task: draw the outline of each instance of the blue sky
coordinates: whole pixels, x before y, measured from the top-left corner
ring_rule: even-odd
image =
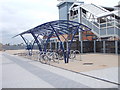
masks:
[[[56,6],[59,2],[56,0],[0,0],[0,32],[0,40],[1,38],[0,42],[5,43],[3,44],[8,43],[15,44],[23,42],[21,38],[19,37],[13,39],[12,37],[17,34],[21,32],[25,31],[43,23],[50,21],[57,20],[59,19],[58,10],[57,6]],[[98,5],[112,7],[116,5],[117,5],[119,0],[81,0],[84,1],[86,3],[93,3]]]

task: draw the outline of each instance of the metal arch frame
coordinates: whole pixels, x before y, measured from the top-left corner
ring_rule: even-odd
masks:
[[[31,33],[35,40],[38,46],[39,50],[39,51],[43,51],[42,50],[41,46],[37,37],[40,35],[36,36],[34,32],[31,32]]]
[[[55,32],[51,32],[47,39],[45,44],[44,47],[44,53],[45,51],[46,53],[47,45],[50,39],[54,33]]]
[[[61,47],[64,57],[65,64],[66,62],[67,64],[66,60],[66,56],[64,48],[61,40],[58,34],[52,25],[50,23],[50,25],[53,30],[53,33],[54,31],[57,37],[60,42]]]
[[[20,35],[23,39],[26,44],[27,45],[28,45],[27,41],[25,39],[22,35],[28,33],[30,33],[33,37],[35,41],[34,43],[37,43],[37,45],[39,49],[40,52],[42,50],[41,45],[38,39],[39,34],[40,35],[43,36],[47,36],[47,38],[45,39],[47,39],[44,46],[44,51],[46,52],[48,42],[49,42],[51,37],[54,36],[58,37],[57,38],[60,42],[60,46],[62,50],[64,58],[64,62],[67,63],[69,62],[69,58],[70,50],[74,37],[79,30],[83,31],[87,31],[91,30],[91,29],[84,25],[80,23],[72,21],[66,20],[56,20],[58,21],[53,21],[49,22],[36,26],[36,27],[24,32],[17,35],[15,37]],[[67,50],[69,51],[65,52],[65,48],[63,46],[62,41],[59,36],[61,35],[66,41],[67,39],[69,38],[65,39],[64,34],[65,34],[69,35],[67,36],[72,35],[72,38],[69,44],[68,43],[68,48]],[[83,27],[87,28],[87,30],[84,30]],[[38,36],[37,36],[34,34],[38,34]],[[32,50],[34,45],[33,43]],[[69,29],[72,28],[71,30]]]
[[[67,56],[67,60],[66,61],[68,64],[69,60],[69,56],[72,43],[75,36],[78,31],[79,33],[78,28],[77,26],[76,29],[73,33],[72,39],[71,40],[69,44],[68,42],[68,48],[69,46],[67,54],[66,53]],[[82,29],[81,28],[81,30],[82,30]]]
[[[24,35],[20,35],[24,41],[27,47],[26,49],[28,50],[32,50],[32,43],[28,41],[25,37],[22,36]],[[34,45],[34,42],[33,43]]]
[[[20,35],[25,43],[26,45],[26,49],[29,51],[29,55],[33,55],[31,53],[33,49],[34,45],[36,42],[34,39],[30,42],[24,37],[22,36],[24,35]],[[39,36],[38,34],[37,38]],[[33,44],[32,42],[33,40]]]

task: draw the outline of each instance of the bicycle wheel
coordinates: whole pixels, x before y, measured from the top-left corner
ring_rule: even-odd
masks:
[[[73,50],[70,50],[69,58],[71,59],[75,59],[76,56]]]
[[[79,50],[75,50],[74,52],[76,56],[76,61],[77,59],[81,61],[82,59],[81,60],[81,55]]]

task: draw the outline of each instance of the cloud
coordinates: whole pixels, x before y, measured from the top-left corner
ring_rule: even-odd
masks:
[[[1,14],[0,15],[0,32],[3,34],[1,35],[0,36],[2,36],[2,40],[1,42],[5,43],[9,43],[13,41],[14,41],[11,37],[17,34],[30,29],[36,26],[49,21],[57,20],[58,18],[58,7],[57,9],[56,4],[59,3],[55,0],[50,1],[52,0],[0,0],[0,13],[3,13]],[[14,43],[16,43],[21,40],[19,40],[18,37]]]

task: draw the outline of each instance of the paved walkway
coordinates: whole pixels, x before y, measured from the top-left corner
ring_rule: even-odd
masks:
[[[95,70],[87,72],[80,72],[91,76],[92,76],[103,79],[109,81],[116,83],[120,83],[118,81],[118,67],[113,67],[104,69],[96,70]],[[119,69],[120,69],[120,68],[119,67]]]
[[[2,54],[0,52],[0,90],[2,89]]]
[[[41,62],[34,61],[27,59],[25,59],[21,57],[11,55],[4,53],[3,52],[2,63],[2,88],[117,88],[117,85],[110,83],[95,79],[85,76],[75,73],[58,68],[51,66],[43,64],[39,63]],[[1,67],[1,63],[0,65]]]

